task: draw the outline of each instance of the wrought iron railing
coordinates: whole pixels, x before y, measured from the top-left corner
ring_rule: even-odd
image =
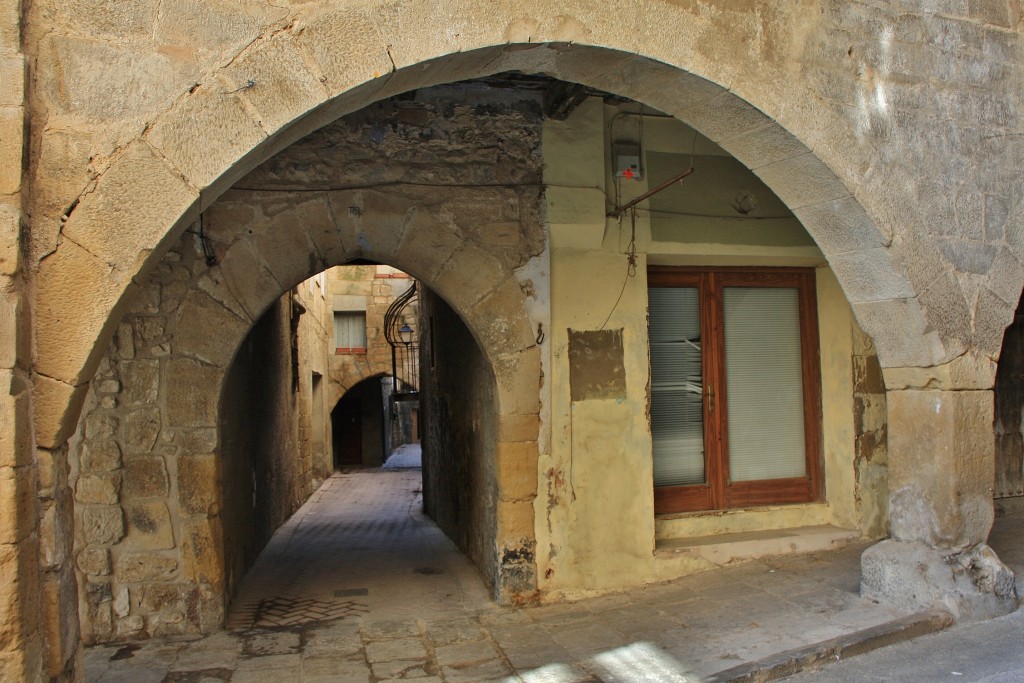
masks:
[[[415,279],[409,288],[390,305],[384,316],[384,335],[391,348],[392,360],[392,375],[394,379],[392,401],[418,401],[419,373],[418,353],[419,341],[418,333],[413,324],[417,322],[414,313],[417,300],[417,285]]]

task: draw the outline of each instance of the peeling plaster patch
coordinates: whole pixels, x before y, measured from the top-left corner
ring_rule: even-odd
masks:
[[[571,401],[580,401],[592,399],[626,399],[626,389],[623,342],[623,328],[612,330],[576,331],[569,329],[569,349]]]

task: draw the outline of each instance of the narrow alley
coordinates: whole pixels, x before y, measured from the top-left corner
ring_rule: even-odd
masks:
[[[87,648],[84,654],[88,681],[177,682],[374,682],[415,679],[424,683],[474,681],[729,681],[775,662],[817,656],[824,644],[880,641],[880,635],[941,627],[934,617],[912,616],[858,596],[860,543],[838,551],[778,559],[766,559],[619,594],[545,607],[505,608],[494,603],[476,570],[422,511],[419,468],[393,467],[335,473],[276,534],[241,584],[229,614],[228,630],[202,638],[177,637]]]

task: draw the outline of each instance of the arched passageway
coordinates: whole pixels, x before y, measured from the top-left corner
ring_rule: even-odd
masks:
[[[493,172],[476,164],[470,109],[448,122],[448,134],[471,139],[424,169],[378,155],[346,169],[332,161],[311,174],[304,191],[279,185],[326,148],[339,159],[378,144],[365,134],[381,121],[400,121],[405,112],[392,101],[344,121],[258,169],[204,213],[200,234],[186,235],[147,284],[157,308],[137,308],[123,322],[141,335],[161,324],[159,340],[146,339],[131,359],[112,349],[109,373],[134,384],[142,367],[157,372],[149,376],[162,410],[147,409],[153,424],[180,455],[150,457],[153,467],[177,468],[177,479],[120,500],[129,524],[124,538],[81,536],[79,544],[108,547],[118,563],[133,558],[146,566],[137,573],[111,578],[135,594],[172,579],[200,605],[184,623],[173,606],[153,611],[140,603],[131,614],[144,615],[146,632],[166,622],[208,631],[257,552],[274,531],[331,472],[330,437],[314,449],[317,428],[317,393],[335,394],[333,360],[357,349],[338,344],[331,317],[357,302],[352,294],[332,294],[330,278],[308,278],[327,265],[389,262],[424,280],[419,313],[409,313],[422,341],[421,394],[428,396],[423,429],[434,436],[425,443],[427,511],[473,560],[494,591],[512,591],[532,574],[529,557],[515,558],[506,563],[517,568],[514,581],[503,581],[495,563],[496,453],[501,445],[498,379],[511,386],[537,384],[540,352],[528,323],[517,272],[544,250],[536,185],[476,186],[476,174]],[[539,161],[532,153],[541,136],[537,114],[525,130],[514,106],[492,112],[486,123],[513,128],[525,143],[502,171],[536,178]],[[383,411],[391,408],[377,378],[376,387],[361,393],[363,424],[364,465],[379,465],[385,455]],[[394,189],[385,177],[378,189],[306,191],[336,182],[332,172],[361,173],[374,165],[404,181]],[[464,185],[417,187],[415,179],[441,169],[466,176]],[[117,406],[89,405],[86,422],[102,415],[119,420],[138,406],[133,400]],[[85,450],[111,440],[127,453],[141,447],[117,433],[83,435]],[[409,279],[374,278],[362,306],[386,304],[383,287]],[[537,415],[537,389],[511,403],[512,414]],[[105,605],[89,606],[92,638],[103,638]],[[425,144],[413,126],[388,143],[413,149]],[[383,345],[381,329],[366,327],[362,352]],[[477,236],[499,223],[507,234],[494,245]],[[352,240],[339,237],[338,215],[348,216]],[[532,433],[520,429],[512,439],[536,443],[536,418]],[[431,287],[459,299],[462,309],[447,304]],[[86,461],[85,480],[100,476]],[[166,566],[158,576],[148,566]],[[423,106],[439,107],[436,97]],[[161,344],[174,350],[162,356]]]

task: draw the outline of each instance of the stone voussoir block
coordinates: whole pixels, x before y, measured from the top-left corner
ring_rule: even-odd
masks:
[[[890,300],[908,298],[914,296],[914,291],[907,278],[895,268],[891,255],[886,248],[876,248],[867,250],[851,251],[836,255],[830,260],[830,264],[851,303],[856,302]]]
[[[311,71],[291,33],[281,32],[270,40],[252,47],[219,74],[227,82],[229,90],[237,91],[257,113],[259,123],[268,134],[272,135],[285,126],[327,100],[328,92],[319,79],[319,75]]]
[[[715,142],[761,128],[771,123],[771,119],[763,112],[730,92],[723,92],[714,98],[681,111],[679,117],[701,133],[707,138]]]
[[[218,268],[224,285],[232,292],[238,292],[239,303],[251,320],[256,320],[270,304],[284,293],[285,289],[270,270],[264,265],[250,240],[238,240],[231,245],[218,264]],[[201,341],[203,332],[201,330],[195,333]],[[226,310],[230,311],[229,305],[219,304]],[[217,297],[206,294],[212,301],[216,301]],[[197,293],[189,292],[189,296],[196,297]],[[216,277],[213,271],[210,276]],[[189,321],[184,317],[183,322]]]
[[[539,412],[543,379],[540,347],[535,346],[520,351],[503,355],[492,361],[498,392],[498,401],[502,415],[532,415]]]
[[[178,474],[178,495],[181,508],[188,515],[212,515],[216,513],[219,476],[217,458],[212,452],[203,454],[185,454],[179,457],[177,466]]]
[[[845,185],[819,157],[812,152],[807,153],[780,160],[753,170],[790,209],[795,211],[804,206],[843,199],[851,195],[850,191]]]
[[[167,217],[180,218],[198,201],[198,190],[188,184],[144,143],[134,143],[96,180],[96,189],[83,197],[69,216],[62,231],[64,235],[107,263],[127,273],[135,274],[142,265],[140,261],[160,242],[168,228]]]
[[[461,311],[466,311],[513,278],[512,274],[497,257],[485,250],[472,246],[466,246],[457,251],[446,261],[433,280],[434,289],[445,298],[454,309]]]
[[[531,500],[536,497],[538,474],[538,447],[536,442],[527,441],[523,442],[499,442],[497,446],[497,473],[499,498],[503,501],[518,501]]]
[[[46,303],[35,308],[37,368],[40,375],[77,387],[91,378],[91,366],[108,347],[96,345],[110,326],[110,335],[114,331],[111,319],[122,297],[129,298],[134,291],[131,281],[134,271],[117,269],[72,241],[66,239],[54,252],[41,261],[36,277],[36,300]],[[74,338],[84,343],[69,344],[66,340]]]
[[[521,285],[514,278],[510,278],[465,313],[464,318],[492,359],[526,349],[536,344],[536,333],[523,305]]]
[[[222,82],[213,82],[195,90],[158,119],[148,132],[147,141],[169,160],[188,180],[195,188],[206,188],[246,154],[265,140],[268,135],[247,112],[236,94],[228,93]]]
[[[353,7],[333,10],[303,17],[296,26],[299,30],[296,40],[315,60],[324,78],[329,95],[333,96],[349,90],[354,86],[378,79],[391,73],[394,67],[388,52],[388,48],[376,25],[376,14],[367,8]]]
[[[277,214],[264,225],[254,225],[251,241],[254,251],[278,282],[291,282],[315,275],[312,254],[317,254],[317,248],[310,236],[333,230],[334,222],[329,201],[322,194],[311,197],[304,197],[287,211]]]

